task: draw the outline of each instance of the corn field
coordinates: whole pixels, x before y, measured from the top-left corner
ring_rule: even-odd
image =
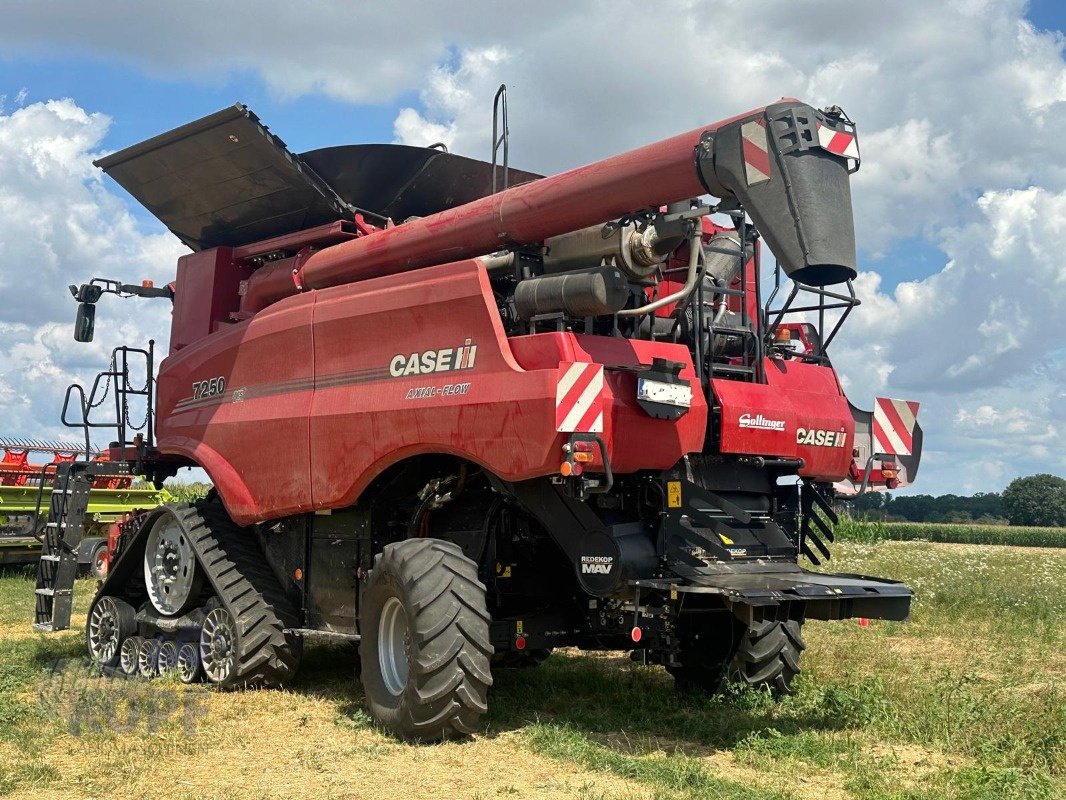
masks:
[[[843,515],[835,529],[836,538],[846,541],[869,543],[889,540],[900,541],[922,541],[961,544],[1007,545],[1026,547],[1055,547],[1066,548],[1066,528],[998,526],[990,525],[902,522],[888,522],[858,519]]]

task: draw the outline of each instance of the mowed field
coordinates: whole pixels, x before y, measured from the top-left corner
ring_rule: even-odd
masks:
[[[76,667],[84,649],[80,631],[45,637],[29,631],[33,582],[25,572],[0,574],[0,794],[17,797],[340,798],[694,798],[1066,798],[1066,550],[887,541],[871,544],[848,542],[837,545],[834,569],[903,578],[919,593],[911,623],[809,622],[804,629],[808,645],[797,694],[778,703],[755,691],[712,697],[677,695],[665,673],[613,655],[558,653],[537,669],[497,672],[483,733],[470,740],[431,746],[406,746],[377,729],[364,713],[353,648],[310,647],[298,682],[286,691],[184,692],[180,684],[85,677]],[[83,615],[93,587],[87,581],[78,586],[78,611]]]

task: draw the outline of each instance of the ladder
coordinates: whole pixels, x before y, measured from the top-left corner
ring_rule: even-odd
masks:
[[[94,465],[86,462],[65,462],[57,465],[51,492],[47,520],[43,528],[42,543],[35,594],[35,630],[45,632],[67,630],[70,624],[74,583],[78,567],[78,547],[84,534],[84,526],[90,493],[95,475]]]

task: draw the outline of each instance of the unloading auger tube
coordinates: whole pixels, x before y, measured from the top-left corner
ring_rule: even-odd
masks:
[[[785,272],[796,281],[817,286],[844,282],[856,276],[856,255],[849,180],[850,159],[819,147],[819,129],[847,131],[846,123],[796,100],[787,100],[557,175],[541,179],[319,251],[305,260],[294,278],[302,288],[322,288],[492,253],[502,248],[532,244],[647,209],[683,201],[709,193],[746,209]]]

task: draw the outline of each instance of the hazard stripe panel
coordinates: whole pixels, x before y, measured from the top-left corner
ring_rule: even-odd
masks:
[[[876,398],[873,416],[872,435],[874,453],[890,455],[911,455],[913,446],[913,434],[919,407],[919,403],[911,401],[897,400],[886,398]]]
[[[838,131],[818,123],[817,128],[820,146],[825,149],[837,155],[849,158],[859,159],[859,153],[856,135],[845,131]]]
[[[741,125],[741,139],[747,184],[752,185],[769,181],[771,177],[771,169],[765,125],[765,119],[761,118]]]
[[[562,432],[601,433],[603,429],[604,402],[603,398],[604,374],[602,365],[582,362],[565,362],[560,364],[556,398],[556,430]]]

